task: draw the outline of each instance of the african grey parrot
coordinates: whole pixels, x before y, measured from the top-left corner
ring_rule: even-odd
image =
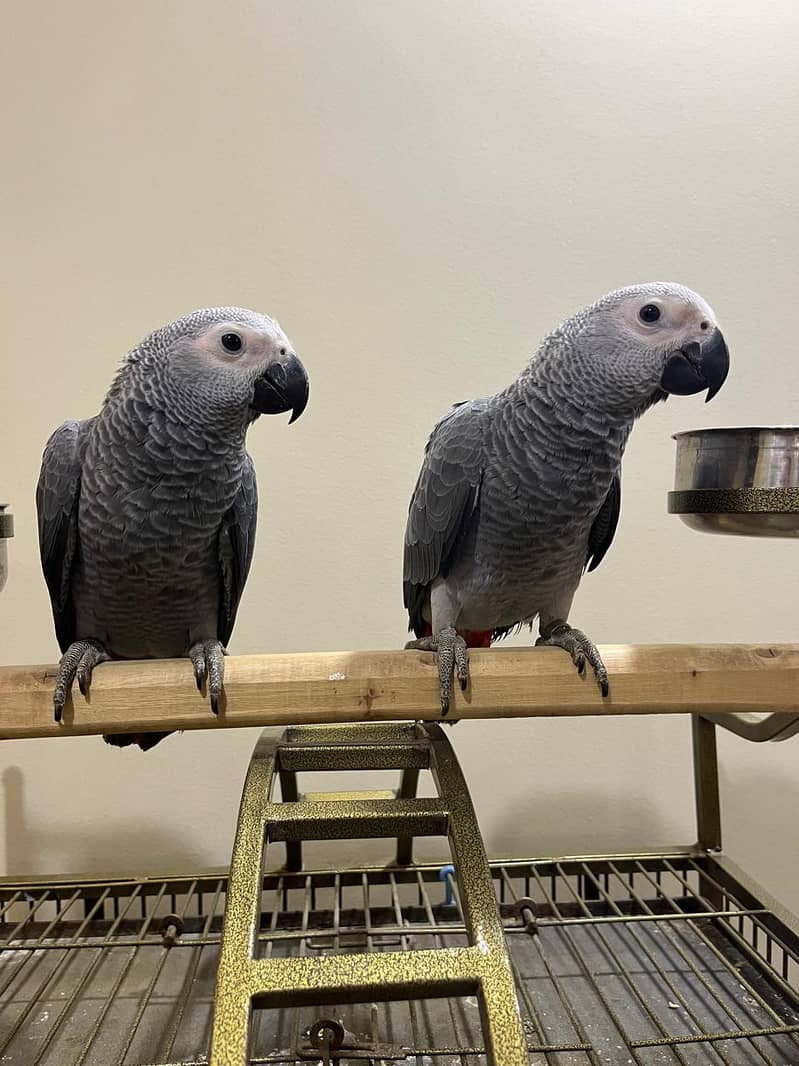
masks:
[[[199,690],[206,681],[212,709],[216,714],[223,686],[223,648],[230,638],[253,554],[257,509],[256,471],[244,445],[248,427],[259,415],[291,411],[294,422],[308,403],[308,378],[287,337],[272,318],[241,308],[202,309],[153,332],[126,356],[98,415],[81,422],[66,422],[48,439],[36,492],[40,553],[62,655],[53,698],[56,722],[60,720],[74,677],[86,696],[95,665],[108,659],[190,657]],[[168,733],[144,733],[105,737],[118,747],[136,743],[145,751]]]
[[[468,646],[487,646],[518,626],[540,621],[540,643],[565,649],[582,675],[588,661],[605,696],[609,693],[607,672],[595,645],[584,633],[566,623],[583,570],[596,568],[610,547],[620,514],[620,461],[635,419],[668,394],[690,395],[708,389],[707,401],[720,390],[729,369],[728,351],[712,310],[698,294],[674,283],[653,283],[616,290],[571,317],[546,337],[537,353],[515,381],[497,395],[458,404],[435,426],[426,447],[422,468],[410,502],[404,545],[404,600],[416,638],[405,647],[437,653],[443,715],[449,708],[453,668],[463,689],[468,684]]]

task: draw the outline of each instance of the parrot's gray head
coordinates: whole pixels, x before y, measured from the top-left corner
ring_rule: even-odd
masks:
[[[653,403],[671,394],[688,395],[707,390],[706,400],[710,400],[722,387],[729,369],[728,349],[713,311],[701,296],[680,284],[659,282],[627,287],[608,294],[564,324],[558,332],[578,358],[581,374],[586,374],[592,391],[600,403],[641,412]]]
[[[132,384],[203,421],[245,427],[260,415],[292,411],[291,422],[298,418],[306,407],[309,391],[308,377],[289,340],[276,321],[254,311],[230,307],[199,310],[155,331],[129,353],[108,398]]]

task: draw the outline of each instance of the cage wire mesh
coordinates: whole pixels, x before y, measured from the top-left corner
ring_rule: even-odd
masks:
[[[510,952],[531,1064],[552,1066],[706,1064],[789,1066],[799,1063],[799,1011],[794,986],[799,975],[796,937],[770,909],[711,856],[684,854],[492,863],[491,871]],[[223,874],[192,877],[3,885],[0,892],[0,1062],[25,1066],[156,1066],[207,1062],[214,990],[227,882]],[[424,866],[266,874],[257,953],[277,957],[460,946],[467,935],[452,869]],[[312,1005],[255,1012],[249,1063],[293,1066],[324,1061],[314,1041],[314,1025],[327,1017],[340,1026],[341,1047],[330,1051],[330,1062],[364,1064],[403,1063],[407,1066],[477,1066],[485,1062],[477,998],[468,996],[368,1004]]]

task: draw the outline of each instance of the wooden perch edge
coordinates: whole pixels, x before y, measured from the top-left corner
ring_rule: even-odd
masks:
[[[95,670],[89,702],[75,687],[60,726],[53,721],[52,702],[55,666],[0,667],[0,739],[109,733],[338,722],[440,719],[437,672],[430,653],[395,651],[348,652],[235,656],[226,659],[225,699],[218,719],[211,712],[208,701],[197,692],[188,659],[106,663]],[[557,649],[511,648],[472,651],[472,684],[468,693],[455,692],[452,719],[620,714],[654,714],[743,711],[799,713],[799,645],[618,645],[601,648],[610,676],[610,697],[603,700],[592,676],[580,678],[566,654]]]

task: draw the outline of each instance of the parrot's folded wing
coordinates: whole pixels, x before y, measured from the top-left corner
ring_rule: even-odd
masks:
[[[621,491],[620,472],[617,472],[613,479],[607,496],[590,529],[586,559],[586,567],[589,572],[593,571],[600,563],[611,546],[619,520],[621,503]]]
[[[247,454],[238,493],[223,520],[219,535],[218,552],[220,575],[220,599],[218,621],[218,638],[225,646],[230,640],[239,604],[248,575],[253,555],[257,517],[257,488],[255,472],[251,458]]]
[[[439,574],[444,575],[456,544],[478,506],[480,485],[484,466],[483,401],[471,401],[455,407],[437,424],[428,442],[421,471],[410,502],[404,545],[404,603],[409,612],[411,626],[420,637],[423,623],[421,612],[429,585]]]
[[[81,442],[87,422],[70,421],[65,423],[51,435],[45,448],[36,494],[38,529],[41,562],[51,601],[57,638],[63,653],[76,637],[70,578],[77,545],[77,516],[80,487],[82,453]]]

